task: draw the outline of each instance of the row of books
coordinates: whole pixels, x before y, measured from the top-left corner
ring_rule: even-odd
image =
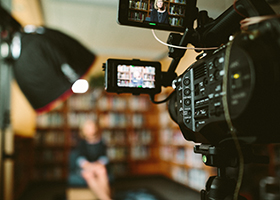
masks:
[[[135,146],[134,146],[130,149],[131,157],[132,160],[140,160],[149,159],[150,157],[150,148],[149,146],[137,145]]]
[[[68,107],[72,110],[81,110],[94,109],[96,106],[96,102],[95,102],[91,93],[85,93],[87,94],[79,95],[75,95],[71,96],[67,102],[68,103]]]
[[[118,86],[123,87],[135,87],[135,86],[132,82],[132,80],[118,80]],[[154,80],[152,79],[148,80],[144,80],[143,82],[143,86],[142,84],[141,87],[146,88],[153,88],[155,87]]]
[[[178,17],[180,18],[176,17],[169,17],[169,24],[173,26],[183,26],[184,21],[183,18]]]
[[[129,8],[139,9],[146,10],[148,9],[148,1],[146,0],[130,0],[129,3]]]
[[[174,15],[179,15],[184,16],[185,14],[185,6],[177,5],[173,5],[169,7],[169,14]]]
[[[147,145],[152,144],[153,140],[153,134],[151,130],[144,129],[142,130],[136,130],[129,132],[126,130],[122,130],[114,129],[116,130],[103,129],[101,135],[102,133],[102,138],[105,143],[109,146],[115,146],[113,145],[123,146],[128,144],[129,141],[131,145]],[[72,130],[71,133],[69,141],[71,145],[72,146],[76,146],[80,138],[79,135],[79,131],[77,130]]]
[[[128,73],[118,72],[117,76],[119,80],[120,79],[131,80],[133,79],[133,75],[131,73],[131,75]],[[156,75],[148,73],[144,73],[143,76],[140,77],[143,77],[143,80],[153,80],[154,82],[155,76]]]
[[[52,113],[41,114],[43,115],[38,115],[36,119],[37,127],[40,128],[56,128],[63,127],[64,123],[64,118],[62,113],[60,112],[50,112]]]
[[[53,162],[55,163],[56,162],[63,162],[65,159],[64,151],[60,150],[56,150],[46,149],[42,151],[37,151],[35,154],[35,158],[36,162],[51,162],[49,163]]]
[[[175,3],[186,4],[186,0],[166,0],[169,1],[172,3]]]
[[[104,96],[102,97],[101,97],[97,104],[98,105],[98,109],[102,111],[106,110],[120,110],[122,111],[126,109],[127,107],[127,99],[124,97],[116,97],[108,96]]]
[[[64,179],[63,172],[64,170],[65,172],[65,167],[59,166],[55,166],[57,167],[49,168],[38,168],[34,169],[33,174],[34,179],[40,181],[47,181],[60,180]]]
[[[147,15],[147,13],[145,13],[138,11],[129,11],[128,14],[128,19],[134,21],[144,21]]]
[[[109,160],[114,161],[122,161],[127,159],[128,152],[126,147],[122,147],[118,146],[116,147],[107,147],[107,155],[109,159]]]
[[[78,128],[87,120],[91,120],[96,121],[97,119],[97,114],[94,112],[69,112],[67,117],[68,121],[68,124],[70,128]]]
[[[152,143],[153,141],[153,135],[151,130],[145,129],[141,129],[143,130],[136,130],[132,132],[129,133],[129,137],[130,143],[133,145],[134,144],[147,145]]]
[[[120,128],[135,127],[135,128],[139,127],[143,127],[144,123],[144,116],[141,114],[136,114],[138,113],[128,115],[123,113],[117,113],[110,112],[110,113],[99,114],[99,123],[100,127],[105,128]]]
[[[115,145],[113,144],[123,145],[127,144],[127,134],[125,130],[106,130],[106,129],[102,131],[102,137],[104,141],[107,145]]]
[[[118,69],[117,67],[118,72],[129,72],[130,70],[130,65],[118,65]]]
[[[185,165],[189,167],[198,168],[204,168],[204,163],[203,165],[202,159],[200,154],[195,154],[193,150],[193,148],[187,147],[179,147],[165,146],[161,146],[160,151],[160,156],[162,160],[174,163],[175,164]]]
[[[68,105],[68,108],[71,110],[93,110],[97,108],[96,106],[98,99],[102,96],[103,88],[95,88],[95,89],[81,95],[82,94],[75,94],[70,97],[67,101]]]
[[[113,163],[110,165],[110,169],[113,175],[114,174],[115,176],[119,176],[126,175],[129,170],[129,168],[127,164],[128,163]]]
[[[119,71],[117,75],[118,79],[130,79],[130,74],[128,73],[120,72]]]
[[[191,146],[191,147],[195,144],[190,142],[185,139],[182,133],[179,129],[165,128],[160,130],[160,138],[161,144],[165,145],[170,144],[168,145],[183,146]]]
[[[133,160],[138,160],[149,159],[151,155],[150,148],[149,146],[141,145],[135,145],[131,147],[117,146],[111,146],[107,147],[107,155],[110,161],[125,161],[129,158],[128,157]]]
[[[110,112],[112,113],[103,114],[99,115],[99,123],[100,127],[105,128],[125,128],[127,127],[129,123],[128,116],[126,114],[120,113],[114,113]]]
[[[132,111],[145,111],[149,109],[151,103],[150,102],[147,98],[143,96],[143,97],[138,96],[138,97],[131,96],[127,98],[125,97],[119,97],[107,96],[103,96],[102,98],[98,100],[98,109],[102,111],[125,111],[128,109]]]
[[[151,105],[151,103],[149,99],[146,98],[148,97],[141,96],[143,97],[137,96],[139,97],[131,96],[129,99],[128,105],[130,110],[133,111],[146,111],[150,109]]]
[[[154,76],[155,72],[155,67],[149,66],[142,66],[126,65],[119,65],[118,68],[118,76],[119,78],[119,73],[130,74],[132,76],[134,72],[139,72],[141,74],[153,74]]]
[[[127,98],[128,97],[114,96],[101,96],[100,92],[96,91],[93,95],[93,93],[88,93],[81,95],[74,95],[70,97],[68,101],[68,105],[70,110],[85,110],[90,111],[91,109],[104,110],[124,110],[128,108],[132,110],[144,110],[144,111],[148,108],[150,104],[149,100],[145,97],[137,97],[131,96]],[[147,75],[146,79],[152,79],[155,78],[150,76],[152,75]]]
[[[34,141],[36,146],[63,146],[65,142],[65,135],[63,131],[57,131],[53,130],[51,131],[37,131],[37,133],[35,135]]]
[[[76,129],[75,130],[71,130],[70,135],[68,135],[68,143],[70,147],[75,147],[77,146],[80,139],[80,134],[79,136],[80,130]]]
[[[149,6],[148,0],[130,0],[129,3],[129,8],[137,9],[148,10],[148,4]],[[186,5],[186,0],[164,0],[164,2],[168,2],[173,3],[182,4]],[[153,8],[154,1],[152,0],[149,2],[151,3],[150,7]]]
[[[199,169],[188,169],[181,167],[177,166],[173,166],[171,171],[172,177],[174,180],[190,187],[198,191],[205,188],[205,185],[208,179],[209,173],[206,171]]]

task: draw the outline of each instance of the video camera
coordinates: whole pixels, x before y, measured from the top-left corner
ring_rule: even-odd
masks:
[[[105,65],[105,88],[108,92],[140,94],[144,93],[150,95],[153,102],[153,96],[161,92],[161,86],[169,86],[173,85],[174,91],[169,98],[169,110],[171,117],[179,126],[186,140],[202,143],[217,144],[230,137],[223,106],[227,104],[231,119],[239,139],[247,143],[267,143],[280,141],[278,134],[280,127],[280,103],[280,73],[279,68],[280,62],[278,58],[280,47],[279,39],[280,33],[279,27],[280,23],[277,18],[272,18],[248,27],[247,31],[240,31],[240,22],[245,16],[249,17],[271,15],[275,13],[264,0],[242,0],[238,1],[215,20],[209,18],[206,11],[198,11],[195,0],[182,0],[185,4],[188,14],[184,20],[186,25],[184,34],[171,33],[168,42],[180,46],[185,46],[190,43],[197,47],[203,48],[219,46],[216,50],[204,50],[204,54],[191,66],[186,66],[186,71],[177,77],[175,70],[186,50],[171,47],[169,54],[173,59],[167,72],[161,72],[160,62],[152,62],[136,60],[127,60],[109,59]],[[131,1],[125,0],[120,0],[119,21],[123,24],[151,28],[165,29],[168,27],[160,24],[149,27],[143,22],[129,21],[128,14]],[[197,19],[198,26],[194,30],[192,22]],[[235,38],[228,44],[229,36],[235,34]],[[140,80],[138,84],[132,78],[137,75]],[[172,30],[172,26],[168,25],[169,29]]]
[[[218,167],[218,177],[209,179],[205,189],[201,193],[201,199],[232,199],[236,183],[227,177],[225,173],[225,167],[236,167],[238,162],[244,159],[248,163],[268,163],[266,157],[256,156],[248,149],[249,145],[259,143],[267,144],[280,142],[279,132],[280,128],[280,62],[279,58],[280,52],[280,20],[275,17],[275,13],[265,0],[243,0],[235,1],[232,6],[215,19],[209,17],[207,11],[199,11],[196,5],[196,0],[186,0],[166,1],[169,6],[166,10],[171,18],[175,16],[171,12],[177,7],[184,18],[179,19],[180,23],[173,24],[173,19],[168,23],[152,22],[148,12],[157,6],[152,3],[147,5],[145,0],[139,1],[120,0],[118,20],[120,24],[148,28],[184,32],[183,35],[179,33],[171,33],[168,38],[169,54],[173,59],[167,72],[161,72],[159,63],[136,60],[124,60],[110,59],[104,64],[105,78],[105,88],[108,92],[140,94],[149,94],[152,102],[159,103],[168,102],[168,107],[171,118],[178,124],[186,140],[203,144],[195,146],[194,151],[204,156],[203,162],[207,165]],[[190,66],[186,66],[185,72],[177,77],[175,71],[180,60],[184,55],[186,50],[181,48],[186,46],[191,43],[198,52],[205,51],[197,57],[197,61]],[[158,102],[154,100],[155,95],[161,92],[161,86],[167,87],[171,86],[175,89],[166,99]],[[141,73],[140,78],[143,83],[133,86],[131,78],[137,70]],[[152,81],[145,78],[146,68],[152,69]],[[236,139],[241,144],[239,148],[232,141],[232,133],[236,134]],[[246,18],[247,24],[241,26],[240,21]],[[197,25],[194,29],[194,20],[197,20]],[[253,22],[258,16],[258,22]],[[179,46],[180,50],[173,46]],[[150,83],[144,83],[146,79]],[[246,199],[239,196],[238,199]],[[123,69],[127,72],[126,76]]]

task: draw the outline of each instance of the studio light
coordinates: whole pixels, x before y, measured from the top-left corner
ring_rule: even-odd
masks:
[[[95,59],[95,55],[76,40],[59,31],[43,27],[28,27],[24,30],[21,26],[5,9],[0,6],[0,99],[0,199],[11,199],[12,191],[5,188],[3,183],[10,183],[11,179],[3,174],[12,174],[13,166],[10,159],[14,157],[13,152],[13,148],[6,148],[7,141],[13,143],[13,137],[8,140],[8,135],[13,136],[10,125],[10,86],[12,77],[12,71],[19,86],[25,96],[37,113],[41,113],[51,110],[58,103],[64,100],[74,92],[71,89],[72,85],[79,79],[85,76],[92,66]],[[8,168],[6,163],[10,163]]]
[[[74,39],[59,31],[47,28],[41,27],[34,29],[28,28],[28,33],[25,32],[21,33],[21,53],[18,59],[14,63],[13,69],[15,78],[19,85],[19,86],[34,109],[39,113],[47,111],[53,108],[59,100],[63,101],[73,93],[72,86],[75,82],[86,74],[92,66],[95,59],[95,55]]]

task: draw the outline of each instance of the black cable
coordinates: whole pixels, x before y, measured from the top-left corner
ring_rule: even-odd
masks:
[[[167,98],[163,100],[159,101],[155,101],[154,99],[155,95],[150,95],[150,99],[152,103],[156,104],[160,104],[168,101],[171,97],[173,92],[171,92]]]

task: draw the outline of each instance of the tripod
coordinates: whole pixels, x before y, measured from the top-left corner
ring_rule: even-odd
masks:
[[[237,152],[234,146],[231,143],[226,145],[217,145],[219,146],[211,145],[204,145],[206,144],[198,145],[194,146],[194,152],[197,153],[202,154],[203,161],[206,165],[210,166],[217,167],[217,176],[213,176],[209,178],[206,184],[205,190],[201,190],[201,200],[233,200],[236,184],[236,180],[228,177],[226,173],[226,167],[237,167],[239,161]],[[242,146],[242,151],[245,163],[259,163],[268,164],[268,157],[262,156],[254,155],[252,149],[249,145]],[[238,200],[246,200],[246,198],[238,194]]]

